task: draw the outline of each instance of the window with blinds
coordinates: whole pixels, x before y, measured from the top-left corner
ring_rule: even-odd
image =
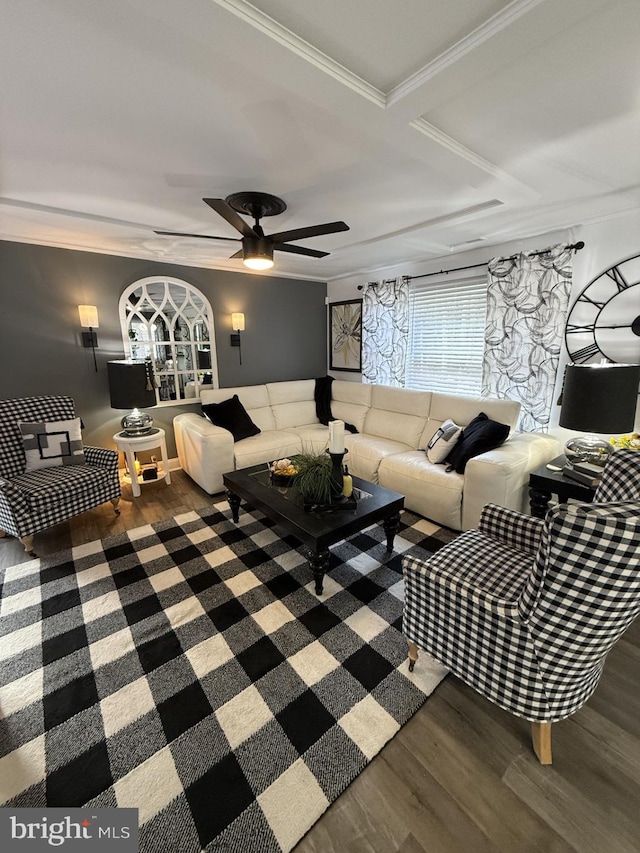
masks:
[[[481,393],[487,290],[486,276],[463,279],[410,283],[409,304],[409,336],[405,387],[477,396]]]

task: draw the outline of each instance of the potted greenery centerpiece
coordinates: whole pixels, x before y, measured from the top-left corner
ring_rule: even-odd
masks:
[[[331,502],[331,485],[333,465],[330,457],[326,452],[318,455],[308,453],[303,453],[293,457],[292,462],[297,471],[292,487],[301,495],[304,502],[311,504],[326,505]]]

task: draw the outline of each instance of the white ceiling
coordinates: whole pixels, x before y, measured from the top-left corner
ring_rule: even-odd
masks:
[[[640,205],[640,1],[629,0],[254,0],[2,0],[0,51],[0,238],[243,272],[241,261],[227,259],[239,246],[231,242],[155,236],[154,228],[234,237],[238,234],[201,200],[247,190],[267,191],[286,200],[287,212],[262,222],[267,233],[343,219],[351,231],[299,242],[332,253],[323,260],[277,253],[274,274],[328,280],[407,262],[413,263],[602,219]]]

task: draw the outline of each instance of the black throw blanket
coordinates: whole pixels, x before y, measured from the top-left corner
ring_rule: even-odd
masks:
[[[331,388],[334,378],[329,375],[324,377],[316,378],[315,383],[314,397],[316,408],[316,414],[321,424],[328,425],[329,421],[334,419],[331,412]],[[345,423],[345,429],[352,433],[358,433],[357,428],[351,424]]]

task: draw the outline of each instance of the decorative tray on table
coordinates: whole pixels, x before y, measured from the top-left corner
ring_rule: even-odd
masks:
[[[358,502],[355,492],[349,497],[341,496],[330,503],[326,504],[316,504],[304,502],[304,512],[316,512],[320,513],[329,512],[351,510],[355,510]]]

